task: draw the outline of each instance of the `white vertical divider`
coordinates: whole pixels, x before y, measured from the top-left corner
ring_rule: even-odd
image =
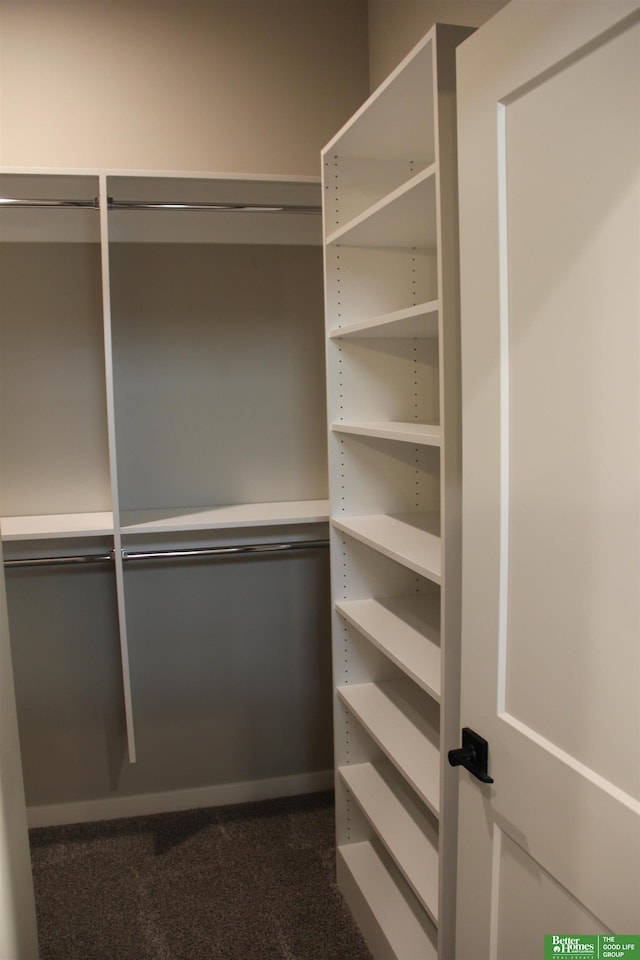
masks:
[[[126,620],[124,576],[122,554],[117,461],[113,364],[110,285],[109,240],[107,178],[106,174],[99,174],[100,233],[105,364],[110,475],[114,531],[114,566],[115,572],[125,716],[129,762],[136,763],[136,750]]]

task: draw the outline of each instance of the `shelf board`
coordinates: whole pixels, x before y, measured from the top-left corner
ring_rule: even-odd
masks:
[[[406,56],[327,144],[322,152],[324,156],[360,156],[378,158],[407,158],[434,154],[434,106],[433,35],[431,31]]]
[[[422,918],[412,908],[397,885],[373,844],[367,841],[355,843],[340,845],[337,850],[339,883],[351,905],[357,897],[359,907],[363,899],[367,910],[367,928],[378,927],[392,951],[383,951],[379,955],[426,960],[437,960],[437,932],[426,915]]]
[[[116,203],[135,205],[126,209],[109,207],[109,241],[117,243],[189,243],[319,245],[322,241],[321,217],[315,212],[284,213],[279,210],[280,206],[314,207],[319,209],[321,192],[318,181],[295,178],[290,182],[283,178],[270,179],[241,176],[195,176],[155,174],[112,174],[108,178],[108,193]],[[226,204],[255,206],[253,210],[236,209],[231,211],[218,208]],[[274,206],[272,211],[254,209],[261,205]],[[158,208],[157,204],[169,204],[169,209]]]
[[[0,520],[1,540],[6,541],[34,540],[73,537],[112,535],[114,531],[113,513],[108,512],[65,514],[4,517]]]
[[[435,165],[434,163],[414,176],[404,184],[326,238],[327,245],[371,246],[406,248],[432,248],[437,246],[435,207]]]
[[[407,442],[421,445],[440,446],[441,441],[441,429],[439,424],[428,424],[413,422],[385,421],[367,422],[343,422],[332,423],[331,427],[332,431],[356,435]]]
[[[393,680],[347,685],[338,688],[338,694],[345,705],[355,716],[432,812],[438,817],[439,805],[440,764],[439,735],[431,710],[423,708],[423,704],[417,703],[416,694],[424,698],[410,680]]]
[[[427,594],[379,599],[369,599],[335,602],[336,610],[343,617],[399,667],[430,696],[439,704],[441,695],[440,604],[439,594]]]
[[[341,518],[332,518],[333,526],[439,585],[441,581],[441,543],[439,533],[439,514],[435,512]]]
[[[324,500],[238,504],[216,507],[131,511],[122,511],[122,533],[127,534],[158,532],[173,532],[273,525],[322,522],[328,520],[328,501]]]
[[[438,894],[439,870],[438,831],[411,799],[395,790],[390,782],[387,763],[383,761],[376,763],[362,763],[339,768],[338,773],[350,791],[385,847],[435,924],[438,922]]]
[[[439,300],[433,300],[357,322],[333,329],[329,333],[329,339],[382,338],[391,338],[412,339],[425,337],[433,338],[438,336]]]

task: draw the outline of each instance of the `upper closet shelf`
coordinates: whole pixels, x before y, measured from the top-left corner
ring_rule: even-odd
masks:
[[[433,300],[355,323],[336,328],[329,332],[330,339],[360,339],[395,338],[400,339],[433,338],[438,336],[439,301]]]
[[[356,423],[346,422],[337,422],[331,425],[331,429],[335,432],[408,442],[420,445],[440,446],[441,438],[441,430],[439,424],[427,424],[412,422],[405,422],[381,421]]]
[[[431,165],[344,226],[327,236],[326,245],[364,246],[404,248],[436,248],[437,242],[435,208],[436,180],[435,165]],[[421,211],[421,216],[416,217],[416,210]]]
[[[25,516],[3,517],[0,523],[2,541],[12,541],[105,535],[112,535],[114,531],[113,516],[111,512],[100,512],[41,516]]]
[[[203,508],[127,511],[122,512],[122,534],[158,532],[173,532],[305,523],[327,522],[329,512],[328,501],[322,500],[308,501],[255,503]]]
[[[195,243],[312,245],[321,244],[320,187],[316,181],[267,181],[238,178],[196,178],[137,176],[110,176],[106,182],[109,201],[109,239],[113,242],[158,243]]]
[[[98,203],[99,187],[97,175],[57,175],[40,174],[36,175],[2,172],[0,176],[0,241],[5,242],[32,242],[99,243],[100,237]]]
[[[433,39],[428,35],[411,51],[327,145],[323,152],[325,157],[336,156],[365,157],[383,160],[411,158],[415,161],[433,162],[435,153],[433,97]]]
[[[435,583],[441,584],[441,543],[439,533],[439,515],[435,513],[410,513],[408,514],[336,518],[331,521],[335,528],[351,536]]]

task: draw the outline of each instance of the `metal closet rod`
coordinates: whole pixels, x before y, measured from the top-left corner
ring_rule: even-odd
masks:
[[[208,202],[128,201],[121,201],[108,198],[108,208],[112,210],[157,210],[223,212],[258,212],[312,214],[321,214],[321,206],[317,205],[220,203]],[[0,198],[0,205],[13,208],[84,208],[99,209],[100,204],[98,198],[86,200],[41,199]]]
[[[44,207],[51,208],[86,208],[99,209],[99,200],[96,198],[85,200],[81,199],[77,200],[63,199],[31,199],[9,198],[0,198],[0,204],[8,207],[25,208],[40,208]]]
[[[284,542],[203,548],[150,551],[134,551],[122,550],[122,561],[184,558],[193,558],[223,556],[249,555],[286,552],[298,549],[305,549],[325,547],[329,545],[328,539],[318,540],[288,541]]]
[[[112,551],[106,554],[63,556],[36,558],[28,558],[4,560],[4,566],[8,568],[31,567],[43,567],[69,565],[87,565],[97,563],[112,562],[114,558],[114,553]]]
[[[108,198],[108,208],[115,210],[166,210],[189,211],[222,212],[247,212],[321,214],[321,206],[317,205],[241,203],[198,202],[140,201],[125,201]]]
[[[225,556],[236,556],[279,553],[303,549],[315,549],[329,546],[329,539],[289,541],[271,543],[216,547],[188,548],[171,550],[137,551],[121,550],[122,561],[148,560],[185,558],[190,559]],[[66,565],[86,565],[96,563],[112,562],[115,558],[115,550],[109,553],[35,558],[23,558],[3,561],[6,568],[61,566]]]

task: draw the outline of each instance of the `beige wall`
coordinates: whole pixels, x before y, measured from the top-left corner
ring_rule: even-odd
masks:
[[[0,160],[5,166],[98,167],[319,175],[319,150],[368,95],[367,0],[104,0],[0,0]]]
[[[369,32],[370,90],[375,89],[435,22],[480,26],[506,4],[509,0],[369,0]]]

